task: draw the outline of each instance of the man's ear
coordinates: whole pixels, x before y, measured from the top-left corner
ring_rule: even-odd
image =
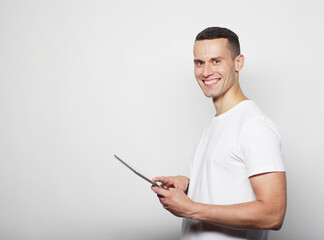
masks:
[[[241,71],[242,67],[243,69],[244,63],[244,59],[245,61],[244,55],[241,55],[241,54],[237,56],[234,61],[235,61],[235,71],[237,72]]]

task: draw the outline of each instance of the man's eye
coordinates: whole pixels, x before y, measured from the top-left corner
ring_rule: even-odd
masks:
[[[217,64],[217,63],[221,62],[217,59],[216,59],[212,61],[214,62],[213,63]]]

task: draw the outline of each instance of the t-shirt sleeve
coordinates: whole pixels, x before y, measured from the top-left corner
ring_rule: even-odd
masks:
[[[261,117],[248,121],[243,127],[239,139],[239,145],[243,158],[243,160],[246,166],[249,177],[258,174],[269,172],[280,172],[285,171],[282,158],[281,149],[281,139],[276,127],[271,120],[266,117]]]

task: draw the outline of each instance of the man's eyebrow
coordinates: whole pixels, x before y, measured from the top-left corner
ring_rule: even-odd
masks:
[[[219,56],[211,58],[210,59],[209,61],[220,60],[225,59],[223,57]],[[204,61],[199,59],[194,59],[194,63],[204,63]]]
[[[194,59],[194,63],[199,63],[197,62],[203,63],[205,62],[199,59]]]
[[[219,56],[211,58],[211,61],[218,60],[220,60],[224,58],[222,57]]]

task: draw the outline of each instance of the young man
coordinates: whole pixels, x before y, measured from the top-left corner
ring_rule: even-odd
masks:
[[[163,207],[178,217],[183,217],[182,234],[182,239],[208,240],[213,239],[221,240],[230,239],[267,239],[267,233],[266,229],[279,230],[282,225],[286,209],[286,178],[281,156],[279,133],[274,125],[259,109],[253,101],[247,99],[241,90],[239,83],[239,72],[244,66],[244,56],[240,54],[240,48],[237,35],[227,28],[212,27],[204,30],[197,35],[194,47],[195,78],[205,95],[213,100],[216,111],[216,115],[205,131],[198,145],[191,164],[190,179],[184,176],[166,177],[157,177],[153,180],[162,183],[163,188],[152,187],[153,191],[157,194]]]

